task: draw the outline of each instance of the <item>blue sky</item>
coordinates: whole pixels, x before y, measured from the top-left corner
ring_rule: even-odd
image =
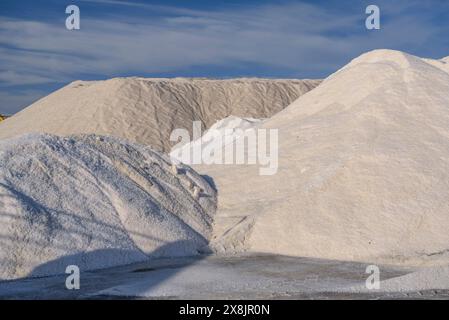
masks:
[[[143,1],[95,0],[73,1],[49,0],[36,1],[2,0],[0,4],[0,113],[12,114],[40,98],[74,80],[104,79],[119,76],[167,77],[183,76],[225,78],[247,76],[278,78],[324,78],[363,52],[378,48],[397,49],[424,57],[439,58],[449,55],[449,0],[397,0],[369,1],[359,0],[271,1],[265,0],[215,1]],[[365,28],[365,9],[368,4],[377,4],[381,10],[381,30],[369,31]],[[79,5],[81,13],[81,30],[69,31],[65,28],[65,7],[71,4]]]

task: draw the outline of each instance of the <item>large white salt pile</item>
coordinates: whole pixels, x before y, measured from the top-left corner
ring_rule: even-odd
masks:
[[[257,166],[203,166],[196,169],[211,176],[215,181],[220,197],[213,242],[216,250],[221,252],[252,251],[343,260],[373,261],[414,265],[449,262],[449,74],[420,58],[396,51],[377,50],[361,56],[328,78],[318,87],[300,98],[284,110],[262,124],[261,128],[279,129],[279,168],[277,174],[270,176],[259,176]]]
[[[169,139],[173,129],[184,128],[192,132],[192,121],[201,121],[204,128],[208,128],[217,121],[231,115],[243,117],[266,118],[280,111],[300,96],[316,87],[321,81],[314,80],[231,79],[225,80],[191,79],[183,78],[167,79],[115,78],[104,81],[76,81],[40,100],[0,124],[0,139],[30,132],[43,132],[60,135],[90,133],[116,136],[130,141],[152,146],[159,150],[169,151],[173,144]]]
[[[175,171],[167,156],[142,146],[132,144],[113,138],[90,135],[63,138],[42,134],[0,141],[0,279],[11,279],[27,276],[38,276],[63,273],[69,264],[78,265],[81,271],[129,263],[145,259],[149,256],[171,256],[194,255],[205,248],[211,233],[211,226],[216,204],[216,194],[212,187],[189,167],[181,166]],[[194,196],[193,188],[201,189],[199,196]]]

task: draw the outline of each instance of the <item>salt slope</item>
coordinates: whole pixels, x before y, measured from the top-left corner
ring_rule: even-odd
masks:
[[[130,141],[152,146],[159,150],[169,151],[172,145],[168,138],[174,128],[184,128],[192,132],[192,122],[196,120],[201,121],[206,129],[219,120],[231,115],[243,117],[266,118],[280,111],[300,96],[317,86],[321,82],[317,80],[284,80],[250,79],[214,80],[181,78],[171,79],[117,78],[104,81],[76,81],[29,106],[0,125],[0,139],[30,132],[43,132],[60,135],[87,133],[110,135],[126,139]]]
[[[189,165],[194,164],[193,159],[201,159],[202,153],[209,148],[210,152],[207,154],[212,158],[215,150],[221,150],[226,144],[230,144],[234,142],[238,136],[238,130],[244,131],[252,129],[255,126],[263,121],[262,119],[246,118],[242,118],[234,116],[230,116],[218,121],[214,124],[199,138],[183,145],[179,147],[175,146],[171,150],[170,155],[171,159],[177,163],[181,162]]]
[[[316,89],[301,97],[290,106],[262,124],[261,128],[279,128],[279,171],[274,176],[259,176],[257,166],[205,166],[196,168],[213,177],[220,194],[213,245],[218,252],[253,251],[343,260],[374,261],[396,264],[418,265],[448,262],[449,242],[449,132],[449,74],[417,57],[391,50],[378,50],[362,55],[328,78]]]
[[[113,138],[88,135],[63,138],[42,134],[0,141],[0,275],[0,279],[12,279],[27,276],[38,276],[64,273],[67,265],[74,264],[79,266],[82,271],[140,261],[151,257],[195,255],[206,246],[211,233],[212,216],[216,206],[216,194],[212,187],[189,167],[181,166],[177,175],[173,173],[168,157],[143,146],[132,144]],[[199,198],[193,196],[193,186],[199,186],[203,190]]]

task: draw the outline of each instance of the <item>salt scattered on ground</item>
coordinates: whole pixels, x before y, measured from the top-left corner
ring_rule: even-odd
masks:
[[[408,292],[426,290],[445,290],[449,289],[449,266],[441,266],[437,267],[429,268],[402,276],[386,280],[380,282],[380,291],[395,292]]]
[[[425,282],[421,280],[428,271],[415,271],[411,269],[379,265],[381,285],[379,290],[369,290],[364,286],[368,275],[366,271],[367,264],[339,261],[271,255],[242,254],[230,256],[209,256],[160,259],[152,259],[148,261],[90,272],[83,272],[81,290],[67,290],[64,286],[66,275],[34,279],[22,279],[14,281],[0,282],[0,299],[120,299],[132,297],[155,299],[168,298],[191,299],[409,299],[449,299],[449,290],[444,288],[448,278],[447,273],[441,272],[439,276]],[[387,284],[391,282],[398,283],[395,287]]]
[[[149,148],[112,138],[92,135],[64,137],[41,134],[0,141],[0,279],[13,279],[28,276],[39,276],[64,273],[68,264],[75,264],[83,271],[130,263],[154,257],[195,255],[206,248],[210,235],[216,203],[216,193],[209,183],[187,166],[172,167],[168,157]],[[194,189],[201,191],[195,196]]]
[[[437,267],[432,267],[426,268],[400,276],[395,277],[385,280],[380,279],[379,287],[375,289],[369,289],[363,284],[355,286],[350,286],[346,288],[339,288],[337,292],[352,292],[356,293],[375,292],[418,292],[430,290],[449,290],[449,266],[439,266]],[[382,272],[380,272],[380,277],[382,277]]]

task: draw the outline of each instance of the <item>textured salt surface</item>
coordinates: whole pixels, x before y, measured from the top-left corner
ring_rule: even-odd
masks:
[[[187,166],[181,166],[175,175],[168,157],[148,148],[128,143],[117,139],[90,135],[63,138],[42,134],[0,141],[0,279],[10,279],[27,276],[38,276],[63,273],[68,264],[78,265],[82,271],[130,263],[153,257],[195,255],[206,246],[211,233],[212,216],[216,205],[216,195],[214,189],[200,176]],[[202,190],[198,197],[193,197],[194,186]]]
[[[262,119],[246,118],[242,118],[231,116],[218,121],[207,130],[200,138],[179,147],[175,146],[170,153],[170,157],[176,162],[181,162],[189,165],[194,164],[194,159],[200,159],[205,152],[205,150],[210,150],[207,155],[213,158],[214,156],[214,151],[219,151],[228,144],[233,144],[238,137],[238,131],[242,132],[253,128],[257,125],[262,123]]]
[[[115,136],[154,147],[159,150],[169,151],[173,143],[168,139],[174,128],[184,128],[192,132],[192,121],[201,121],[205,130],[217,121],[231,115],[243,117],[266,118],[280,111],[297,98],[317,86],[321,82],[317,80],[284,80],[250,79],[214,80],[177,78],[173,79],[116,78],[104,81],[76,81],[42,99],[0,124],[0,139],[30,132],[43,132],[60,135],[84,133],[91,133]]]
[[[449,242],[449,201],[449,74],[420,58],[396,51],[378,50],[363,55],[329,77],[319,86],[264,123],[259,127],[279,129],[279,171],[274,176],[259,176],[255,166],[198,166],[194,168],[213,177],[219,191],[219,206],[215,221],[213,246],[217,252],[250,251],[354,261],[375,261],[395,264],[418,265],[430,265],[448,262]]]

